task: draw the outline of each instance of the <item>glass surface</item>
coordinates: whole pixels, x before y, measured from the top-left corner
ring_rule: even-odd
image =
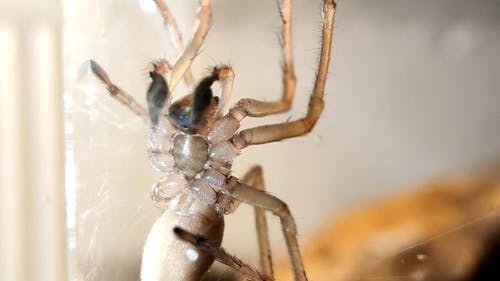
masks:
[[[266,188],[289,204],[299,228],[299,239],[303,245],[313,237],[314,230],[323,225],[330,216],[351,205],[359,205],[401,190],[405,183],[498,160],[500,148],[498,77],[500,62],[497,54],[500,44],[496,1],[482,1],[472,9],[470,3],[450,1],[430,1],[340,1],[336,20],[332,66],[326,89],[325,111],[311,134],[305,137],[246,149],[236,161],[234,174],[241,177],[252,164],[263,164]],[[138,280],[143,243],[151,225],[161,212],[150,201],[150,188],[163,176],[151,168],[146,156],[147,128],[140,119],[107,94],[103,86],[88,70],[88,59],[94,59],[104,67],[113,81],[142,104],[149,80],[150,63],[159,58],[174,60],[176,56],[159,15],[146,1],[74,1],[65,1],[64,28],[66,179],[72,273],[77,280]],[[204,46],[192,67],[196,79],[205,76],[215,64],[228,63],[235,69],[234,102],[243,97],[272,100],[281,94],[281,60],[278,39],[280,22],[274,1],[219,1],[213,4],[213,24]],[[296,98],[291,112],[269,118],[245,120],[243,127],[279,122],[302,117],[306,110],[308,93],[312,88],[319,45],[320,1],[294,1],[293,31],[295,67],[298,80]],[[244,260],[257,265],[257,244],[247,242],[255,238],[252,208],[242,205],[236,213],[227,217],[224,247]],[[198,1],[168,1],[187,43],[194,28]],[[286,253],[278,220],[273,217],[270,221],[274,256],[283,257]],[[182,84],[175,92],[177,97],[186,93],[186,87]]]

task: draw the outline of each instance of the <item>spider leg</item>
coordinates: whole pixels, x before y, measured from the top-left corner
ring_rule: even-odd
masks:
[[[255,206],[255,218],[257,231],[257,235],[259,247],[260,259],[261,266],[264,272],[267,276],[274,277],[271,254],[270,244],[268,234],[268,228],[267,221],[265,215],[265,211],[261,208]],[[264,186],[262,166],[256,165],[251,168],[245,175],[242,181],[249,185],[259,189],[263,191],[265,190]]]
[[[283,92],[280,100],[272,102],[268,102],[251,99],[243,99],[239,101],[237,106],[242,108],[248,116],[259,117],[288,111],[290,109],[293,99],[295,90],[296,80],[293,64],[291,37],[291,0],[277,0],[282,21],[282,30],[280,40],[282,51],[282,56],[283,64],[282,68]]]
[[[211,16],[212,17],[210,0],[200,0],[200,9],[198,13],[198,22],[197,27],[192,39],[185,50],[177,60],[174,65],[169,79],[167,79],[169,86],[169,92],[173,92],[173,91],[181,79],[189,68],[194,59],[197,55],[201,47],[208,32],[210,26]]]
[[[108,91],[110,95],[119,101],[126,106],[132,111],[138,115],[145,118],[147,117],[147,113],[145,109],[134,99],[123,91],[113,83],[107,74],[101,66],[94,61],[92,59],[90,62],[90,67],[93,73],[105,84]]]
[[[221,65],[213,68],[212,74],[208,77],[212,77],[213,80],[219,82],[221,86],[221,91],[219,103],[216,109],[216,111],[213,115],[213,120],[218,120],[224,113],[228,111],[229,104],[232,93],[232,90],[234,78],[234,71],[230,66],[226,65]]]
[[[212,255],[215,259],[224,264],[237,270],[242,273],[245,279],[252,281],[271,281],[272,279],[265,275],[260,273],[249,266],[234,256],[225,251],[222,247],[217,247],[213,245],[207,240],[203,237],[198,235],[193,234],[181,228],[176,227],[173,231],[179,238],[190,243],[197,248],[207,253]]]
[[[262,144],[303,135],[309,132],[315,125],[323,109],[323,98],[330,57],[335,9],[335,4],[334,0],[324,0],[323,13],[322,41],[320,58],[314,86],[309,102],[308,111],[305,117],[294,121],[256,127],[243,130],[233,138],[233,142],[239,150],[249,145]],[[245,116],[237,107],[230,111],[234,114],[237,110],[239,115]]]
[[[236,199],[251,205],[271,212],[280,218],[282,228],[292,265],[295,278],[295,281],[307,281],[307,279],[298,244],[297,237],[297,230],[296,225],[287,204],[278,198],[258,188],[254,187],[242,182],[233,176],[228,179],[227,185],[224,191],[228,195]]]
[[[158,8],[164,20],[164,24],[170,35],[170,39],[172,43],[177,50],[178,54],[182,54],[184,51],[184,45],[182,39],[182,37],[176,22],[168,7],[164,1],[160,0],[154,0],[154,1]],[[194,80],[193,75],[189,68],[188,68],[184,74],[184,80],[189,87],[193,86]]]

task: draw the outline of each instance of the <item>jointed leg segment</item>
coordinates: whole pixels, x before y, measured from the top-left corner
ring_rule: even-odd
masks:
[[[267,143],[284,139],[303,135],[310,131],[316,123],[323,109],[323,98],[330,57],[335,7],[334,0],[325,0],[323,8],[323,18],[322,39],[320,60],[313,91],[310,97],[308,112],[304,118],[290,122],[270,125],[266,125],[248,129],[241,131],[237,136],[233,138],[233,142],[239,150],[250,145]],[[241,106],[239,103],[236,108],[232,109],[233,112],[238,111],[241,116]],[[244,111],[249,109],[243,108]]]
[[[223,66],[218,66],[214,68],[212,75],[216,77],[216,79],[220,82],[222,90],[221,92],[219,104],[217,107],[216,112],[214,118],[218,119],[227,111],[232,93],[233,84],[234,78],[234,71],[230,66],[226,65],[221,65]]]
[[[178,83],[185,73],[189,68],[195,57],[197,56],[200,49],[208,32],[210,26],[211,16],[212,17],[210,0],[200,0],[200,9],[198,13],[198,19],[199,21],[194,35],[187,47],[175,63],[172,71],[168,80],[169,86],[169,92],[173,92]]]
[[[267,276],[274,277],[271,254],[270,244],[268,234],[268,230],[267,221],[265,215],[265,210],[259,207],[255,207],[255,216],[259,249],[261,267]],[[247,172],[243,178],[243,182],[249,185],[257,188],[264,191],[264,187],[262,167],[260,166],[254,166]]]
[[[168,30],[171,36],[171,40],[179,55],[184,52],[184,46],[181,35],[176,22],[168,7],[164,1],[160,0],[154,0],[154,1],[158,8],[164,20],[165,26]],[[184,74],[184,79],[187,85],[191,87],[194,82],[194,78],[189,68]]]
[[[243,202],[245,202],[251,205],[271,212],[279,217],[281,222],[282,227],[290,257],[295,277],[295,281],[307,281],[307,279],[299,249],[297,238],[297,229],[294,220],[286,203],[274,196],[269,194],[264,191],[244,183],[232,176],[228,181],[226,190],[227,194]]]
[[[92,59],[90,62],[90,67],[93,73],[105,84],[107,89],[111,96],[112,96],[116,99],[122,103],[135,113],[140,116],[146,118],[147,114],[146,110],[129,95],[124,92],[118,87],[114,84],[113,84],[111,80],[107,74],[101,66],[94,61]]]
[[[295,90],[296,80],[293,64],[291,37],[291,0],[277,0],[282,21],[281,43],[283,54],[283,90],[281,100],[273,102],[268,102],[251,99],[244,99],[240,100],[237,106],[241,108],[248,116],[259,117],[284,112],[290,109],[293,99]]]

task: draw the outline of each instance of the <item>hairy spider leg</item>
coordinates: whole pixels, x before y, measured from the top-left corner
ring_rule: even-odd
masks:
[[[287,204],[278,198],[256,187],[246,184],[236,177],[230,177],[225,190],[223,190],[226,194],[255,207],[257,207],[270,212],[279,217],[290,257],[295,278],[296,281],[307,281],[307,279],[304,267],[300,253],[297,238],[297,230],[296,225]]]
[[[173,92],[180,80],[184,75],[189,68],[200,49],[208,32],[212,16],[210,0],[200,0],[200,8],[198,14],[198,20],[196,30],[193,37],[184,51],[181,55],[177,60],[173,66],[172,71],[167,79],[169,86],[169,92]]]
[[[127,107],[132,111],[138,115],[144,118],[148,116],[147,112],[134,98],[127,94],[112,82],[108,75],[104,70],[96,61],[90,60],[90,67],[92,71],[99,79],[101,81],[105,84],[108,91],[110,95],[119,101]]]
[[[181,33],[179,29],[175,19],[170,11],[170,10],[165,2],[161,0],[153,0],[157,6],[158,10],[159,10],[164,21],[165,28],[166,28],[170,36],[170,40],[174,46],[177,51],[177,54],[182,54],[184,51],[184,46]],[[184,80],[187,85],[191,88],[195,80],[192,73],[189,68],[188,68],[184,74]]]
[[[282,22],[282,28],[280,41],[282,52],[282,79],[283,87],[281,100],[269,102],[248,98],[243,99],[238,102],[238,106],[244,110],[247,116],[258,117],[285,112],[290,110],[294,95],[296,82],[296,78],[293,65],[292,47],[291,38],[291,0],[279,0],[277,2]]]
[[[335,8],[335,2],[332,0],[324,0],[323,9],[323,15],[322,38],[320,58],[313,90],[309,102],[307,113],[305,117],[294,121],[268,125],[260,126],[243,130],[239,134],[232,139],[234,144],[239,150],[250,145],[261,144],[272,142],[303,135],[309,132],[313,128],[322,112],[324,91],[330,58]],[[242,102],[230,111],[237,112],[241,119],[254,111],[260,112],[249,103],[247,107],[242,106]]]

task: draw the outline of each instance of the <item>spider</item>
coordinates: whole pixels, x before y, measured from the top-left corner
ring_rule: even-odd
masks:
[[[96,61],[90,61],[91,70],[105,85],[110,94],[146,121],[150,128],[148,156],[154,168],[167,174],[152,189],[152,201],[164,211],[152,227],[145,244],[141,269],[141,280],[200,280],[213,262],[217,260],[240,271],[247,280],[273,280],[273,270],[264,211],[269,211],[280,218],[282,228],[295,278],[299,281],[307,280],[297,240],[297,229],[289,208],[282,200],[265,192],[261,166],[255,166],[241,179],[231,175],[231,167],[234,159],[245,147],[273,142],[306,134],[314,127],[322,112],[324,91],[329,65],[335,8],[334,0],[323,0],[321,52],[314,87],[312,91],[306,116],[298,120],[238,130],[242,120],[247,117],[258,117],[285,112],[290,109],[295,90],[295,81],[291,45],[291,0],[279,0],[278,4],[282,23],[283,91],[281,98],[274,102],[266,102],[248,98],[239,100],[233,107],[229,108],[234,74],[231,66],[221,65],[213,68],[212,73],[198,82],[191,93],[173,102],[172,93],[183,78],[188,85],[192,85],[194,80],[190,67],[201,47],[208,32],[212,16],[210,0],[200,0],[197,27],[190,43],[184,48],[175,20],[163,0],[154,0],[172,37],[171,39],[180,55],[173,65],[165,60],[156,61],[150,74],[151,82],[146,94],[147,110],[112,82],[105,70]],[[224,216],[233,212],[242,201],[255,207],[262,273],[252,268],[228,253],[221,247],[224,225]],[[211,86],[216,82],[221,84],[220,97],[214,96]]]

